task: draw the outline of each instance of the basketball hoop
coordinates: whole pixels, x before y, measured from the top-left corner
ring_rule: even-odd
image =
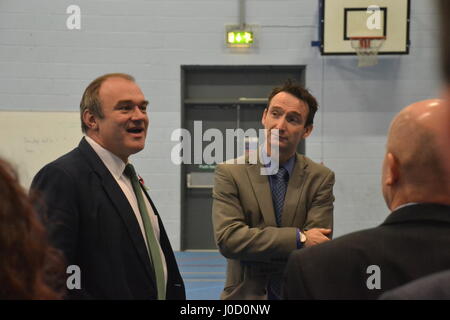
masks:
[[[354,48],[358,56],[359,61],[358,62],[358,67],[372,66],[378,64],[378,53],[385,40],[385,37],[350,37],[352,49]]]

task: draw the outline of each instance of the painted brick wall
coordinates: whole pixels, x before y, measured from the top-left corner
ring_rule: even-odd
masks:
[[[311,48],[310,41],[317,40],[318,2],[314,0],[247,0],[247,23],[261,25],[259,48],[250,54],[230,53],[223,45],[224,25],[238,23],[238,1],[226,0],[36,0],[1,0],[0,5],[0,110],[77,110],[82,92],[88,83],[99,75],[111,72],[125,72],[134,75],[150,102],[150,128],[146,149],[134,157],[137,167],[150,187],[152,196],[161,213],[174,248],[178,250],[180,242],[180,168],[170,163],[171,131],[180,126],[180,65],[200,64],[215,65],[263,64],[291,64],[307,65],[306,82],[320,103],[313,134],[307,141],[307,154],[316,161],[322,161],[336,173],[335,236],[379,224],[388,214],[380,190],[380,171],[387,129],[394,114],[409,103],[438,95],[440,83],[437,68],[437,38],[436,13],[429,1],[412,1],[411,20],[411,55],[382,57],[378,66],[367,69],[357,69],[355,57],[322,57],[316,48]],[[67,30],[66,25],[66,9],[71,3],[81,7],[81,30]]]

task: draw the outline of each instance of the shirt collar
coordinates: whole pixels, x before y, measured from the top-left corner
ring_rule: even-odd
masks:
[[[398,210],[404,207],[415,205],[419,204],[415,202],[409,202],[411,203],[406,203],[401,205],[397,207],[393,210],[391,211],[393,212]]]
[[[295,153],[291,158],[286,161],[286,163],[282,166],[288,171],[289,175],[290,176],[291,176],[295,163]]]
[[[120,179],[122,175],[126,165],[122,160],[110,151],[106,149],[99,144],[91,138],[87,136],[85,136],[86,141],[88,142],[114,177],[116,180]]]
[[[285,162],[281,167],[284,167],[287,171],[289,175],[289,178],[292,174],[292,173],[295,163],[296,158],[296,154],[295,154]],[[270,155],[269,157],[263,148],[260,150],[260,154],[262,158],[264,166],[268,171],[271,175],[276,174],[270,172],[270,168],[271,160]]]

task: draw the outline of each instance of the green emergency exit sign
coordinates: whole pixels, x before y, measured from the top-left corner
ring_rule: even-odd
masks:
[[[252,45],[254,41],[254,33],[251,31],[241,30],[237,30],[235,31],[229,31],[228,30],[226,40],[227,38],[227,45],[232,46],[239,46],[248,47]]]

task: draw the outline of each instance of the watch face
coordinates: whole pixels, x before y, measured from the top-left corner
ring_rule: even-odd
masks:
[[[300,240],[302,243],[306,242],[306,238],[305,234],[301,232],[300,235]]]

